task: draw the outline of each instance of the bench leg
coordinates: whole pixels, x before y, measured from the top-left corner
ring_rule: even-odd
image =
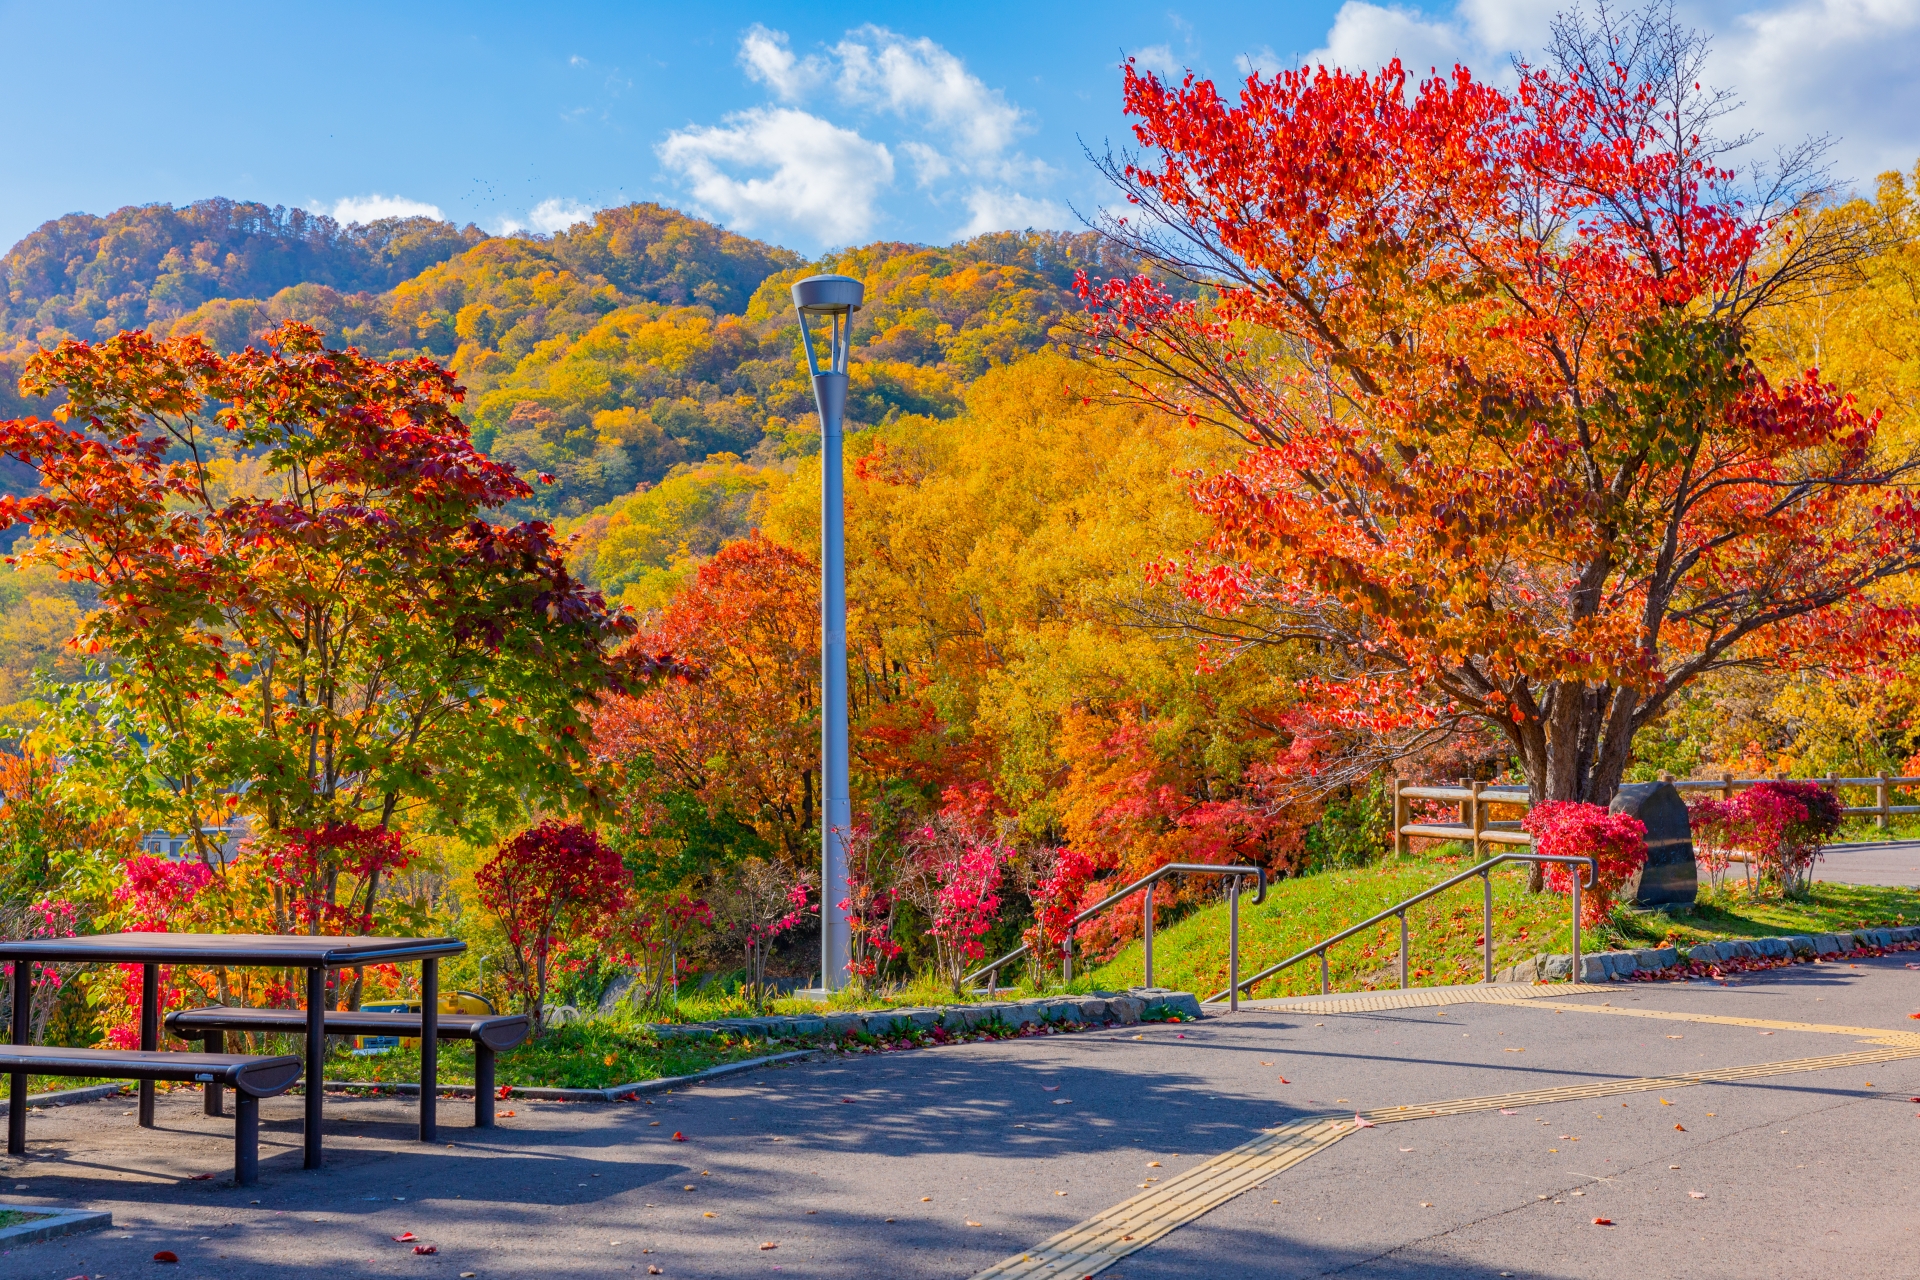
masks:
[[[323,1163],[322,1127],[324,1110],[325,1029],[326,971],[323,967],[308,970],[306,1013],[307,1017],[304,1110],[304,1166],[309,1169],[321,1168]]]
[[[204,1115],[216,1117],[223,1115],[223,1087],[217,1080],[207,1083],[204,1087]],[[212,1030],[204,1033],[203,1038],[204,1049],[208,1053],[223,1053],[225,1041],[224,1032],[220,1030]]]
[[[259,1099],[236,1088],[235,1127],[235,1185],[247,1186],[258,1181]]]
[[[475,1062],[475,1096],[474,1125],[477,1129],[494,1127],[495,1117],[495,1052],[477,1038],[473,1041]]]
[[[140,1016],[140,1049],[144,1052],[155,1052],[158,1046],[158,964],[149,962],[142,965],[142,1000]],[[155,1128],[155,1081],[145,1080],[139,1083],[138,1122],[140,1127]]]
[[[15,960],[13,970],[11,1039],[15,1045],[28,1044],[30,1028],[32,961]],[[24,1155],[26,1147],[26,1120],[28,1089],[28,1075],[22,1072],[10,1074],[9,1095],[8,1151],[13,1155]]]
[[[419,1137],[425,1143],[437,1142],[437,1128],[438,972],[437,959],[430,958],[421,961],[422,1035],[420,1043],[420,1057],[421,1063]]]

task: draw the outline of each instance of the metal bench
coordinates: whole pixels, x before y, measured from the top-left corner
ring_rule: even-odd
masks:
[[[231,1087],[236,1091],[235,1144],[235,1182],[240,1185],[254,1184],[258,1176],[259,1099],[283,1093],[301,1077],[303,1063],[297,1055],[260,1056],[219,1053],[183,1053],[21,1045],[0,1045],[0,1068],[16,1076],[9,1113],[8,1148],[12,1155],[24,1155],[26,1140],[25,1074],[156,1081],[201,1082],[210,1088]]]
[[[439,1012],[436,1021],[439,1040],[462,1039],[473,1041],[475,1053],[475,1128],[493,1127],[495,1111],[495,1055],[518,1046],[530,1035],[530,1019],[525,1015],[462,1015]],[[306,1011],[215,1006],[172,1013],[164,1019],[168,1032],[180,1039],[202,1039],[209,1053],[223,1050],[225,1031],[303,1034],[308,1030]],[[324,1028],[327,1035],[370,1035],[421,1038],[423,1018],[420,1013],[329,1011],[324,1012]],[[204,1093],[206,1114],[221,1115],[221,1084],[209,1082]],[[438,1081],[422,1081],[422,1107]]]

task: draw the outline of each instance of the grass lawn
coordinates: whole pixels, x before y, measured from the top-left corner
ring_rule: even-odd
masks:
[[[14,1210],[0,1210],[0,1229],[6,1229],[42,1219],[53,1215],[42,1213],[37,1213]]]
[[[1816,883],[1807,901],[1749,900],[1730,893],[1701,904],[1692,918],[1624,915],[1615,922],[1583,931],[1583,951],[1672,943],[1686,945],[1718,938],[1815,933],[1847,928],[1920,922],[1920,894],[1911,889]],[[1241,972],[1256,972],[1471,865],[1467,857],[1440,854],[1351,871],[1331,872],[1276,882],[1262,906],[1241,905]],[[1481,975],[1482,893],[1477,878],[1408,911],[1411,986],[1479,982]],[[1570,903],[1555,893],[1527,894],[1525,867],[1512,865],[1494,872],[1496,970],[1543,952],[1567,953],[1570,945]],[[1203,999],[1226,985],[1228,920],[1225,904],[1212,904],[1156,931],[1156,985],[1195,992]],[[1389,920],[1329,951],[1330,986],[1335,990],[1378,989],[1397,986],[1398,923]],[[1137,941],[1075,983],[1076,988],[1117,990],[1143,982],[1142,950]],[[1319,993],[1318,960],[1310,957],[1253,990],[1258,997]]]

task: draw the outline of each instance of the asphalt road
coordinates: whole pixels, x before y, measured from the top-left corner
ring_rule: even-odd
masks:
[[[1821,861],[1815,865],[1815,879],[1848,884],[1895,886],[1920,886],[1920,841],[1902,841],[1874,844],[1828,845]]]
[[[505,1103],[516,1115],[485,1136],[449,1124],[433,1149],[410,1141],[411,1109],[401,1102],[330,1100],[329,1167],[313,1174],[299,1168],[297,1098],[268,1102],[261,1185],[231,1188],[229,1123],[202,1117],[191,1094],[163,1100],[160,1131],[138,1131],[125,1102],[92,1103],[33,1115],[30,1158],[0,1166],[0,1199],[111,1208],[113,1231],[18,1248],[0,1258],[0,1277],[171,1275],[185,1277],[645,1275],[655,1265],[665,1277],[966,1277],[1278,1123],[1302,1116],[1862,1051],[1862,1035],[1629,1017],[1648,1010],[1906,1032],[1920,1003],[1920,974],[1889,958],[1760,974],[1735,985],[1648,985],[1519,1005],[1469,1005],[1340,1015],[1251,1009],[1205,1022],[801,1064],[640,1104]],[[1920,1144],[1920,1056],[1861,1069],[1818,1071],[1384,1125],[1352,1135],[1101,1274],[1106,1277],[1325,1276],[1704,1277],[1916,1272],[1920,1189],[1911,1176]],[[439,1252],[421,1257],[391,1237],[410,1231]],[[181,1266],[162,1270],[148,1261],[159,1248],[179,1254]],[[1574,1001],[1623,1013],[1555,1012]]]

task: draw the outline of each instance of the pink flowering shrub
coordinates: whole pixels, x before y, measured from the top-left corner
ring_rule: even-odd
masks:
[[[979,823],[951,812],[939,815],[910,836],[906,861],[900,878],[900,891],[930,919],[929,934],[935,946],[935,970],[957,994],[970,964],[985,959],[984,937],[989,933],[1002,905],[1000,891],[1010,853],[1003,841],[981,832]]]
[[[850,942],[849,978],[861,986],[873,985],[888,962],[902,955],[903,948],[893,935],[902,898],[896,884],[899,849],[894,842],[880,840],[869,820],[862,819],[842,835],[848,866],[848,895],[835,905],[848,923]]]
[[[1092,858],[1076,849],[1062,848],[1055,855],[1051,871],[1041,879],[1029,896],[1035,921],[1023,934],[1023,940],[1031,948],[1036,974],[1049,970],[1060,956],[1072,917],[1078,913],[1087,885],[1098,870]]]
[[[1555,800],[1532,808],[1523,821],[1523,827],[1533,838],[1534,851],[1544,855],[1593,857],[1597,864],[1593,886],[1582,888],[1582,923],[1596,924],[1611,912],[1621,887],[1644,866],[1647,855],[1644,823],[1628,815],[1613,813],[1601,805]],[[1545,864],[1544,877],[1549,889],[1571,895],[1576,875],[1584,881],[1585,868],[1567,864]]]
[[[1769,884],[1786,894],[1802,894],[1809,888],[1813,864],[1820,858],[1822,845],[1839,829],[1844,817],[1838,795],[1815,782],[1762,782],[1726,800],[1711,799],[1694,802],[1689,808],[1697,856],[1707,864],[1712,887],[1720,889],[1734,849],[1743,851],[1758,874],[1750,879],[1755,895]]]

